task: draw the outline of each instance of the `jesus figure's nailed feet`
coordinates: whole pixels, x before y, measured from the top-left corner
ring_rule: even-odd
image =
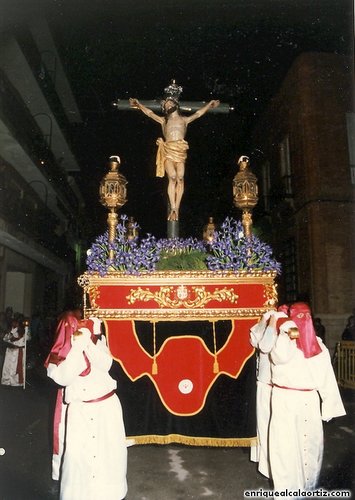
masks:
[[[172,209],[168,217],[168,221],[178,221],[178,213],[176,209]]]

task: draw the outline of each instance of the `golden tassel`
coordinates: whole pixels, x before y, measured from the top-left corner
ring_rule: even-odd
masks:
[[[158,366],[156,360],[156,323],[157,322],[153,321],[153,359],[152,370],[152,374],[155,375],[158,373]]]
[[[217,359],[216,357],[213,365],[213,373],[218,373],[219,371],[219,364]]]
[[[219,371],[219,364],[217,359],[216,346],[216,336],[215,325],[215,321],[212,321],[213,327],[213,333],[214,351],[214,356],[213,373],[218,373]]]
[[[155,375],[158,373],[158,368],[155,358],[154,358],[152,366],[152,374]]]

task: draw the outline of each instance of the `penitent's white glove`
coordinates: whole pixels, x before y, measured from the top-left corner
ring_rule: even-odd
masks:
[[[89,317],[89,321],[90,319],[93,323],[93,331],[94,335],[100,335],[101,333],[101,328],[102,320],[96,317]]]
[[[91,333],[89,329],[84,327],[73,333],[71,337],[71,342],[72,348],[84,351],[87,347],[88,345],[91,341]]]
[[[273,310],[268,310],[270,311],[266,311],[263,315],[262,318],[265,323],[269,320],[271,315],[275,313],[275,311]]]

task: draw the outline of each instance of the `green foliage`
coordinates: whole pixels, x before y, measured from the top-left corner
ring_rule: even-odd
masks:
[[[159,261],[156,265],[156,269],[161,271],[170,270],[206,270],[207,268],[205,261],[206,259],[206,253],[196,250],[188,252],[183,252],[176,254],[174,254],[168,251],[166,252],[162,252]]]

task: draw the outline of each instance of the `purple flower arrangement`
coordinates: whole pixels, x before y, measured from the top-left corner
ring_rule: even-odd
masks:
[[[148,234],[147,237],[139,241],[138,237],[131,239],[127,239],[127,216],[123,214],[121,217],[121,221],[116,228],[116,237],[114,243],[109,243],[108,230],[96,239],[87,253],[86,263],[89,272],[97,272],[100,276],[104,276],[110,271],[118,271],[137,275],[143,271],[154,271],[156,263],[159,259],[159,254],[157,242],[154,236]],[[114,251],[114,258],[110,260],[109,253],[111,249]]]
[[[209,270],[216,271],[222,270],[238,272],[243,271],[276,271],[279,275],[281,271],[281,265],[272,257],[272,248],[254,235],[249,238],[245,238],[242,223],[231,218],[226,218],[222,225],[220,230],[215,232],[213,240],[207,244],[208,254],[206,258],[206,263]]]
[[[111,271],[117,271],[133,275],[138,275],[143,272],[152,272],[158,269],[169,269],[169,261],[173,265],[173,269],[205,269],[213,271],[274,271],[280,274],[281,266],[272,256],[272,249],[256,237],[245,238],[241,222],[228,217],[223,223],[220,230],[216,231],[212,242],[204,242],[191,237],[186,239],[177,238],[169,239],[157,239],[153,236],[148,234],[145,238],[140,239],[136,237],[132,239],[127,239],[127,216],[121,214],[121,220],[116,229],[116,237],[113,243],[108,242],[108,231],[97,238],[88,251],[86,263],[89,272],[104,276]],[[112,248],[114,252],[114,259],[109,259],[109,252]],[[165,261],[165,267],[161,264]],[[181,265],[176,264],[180,261]]]

